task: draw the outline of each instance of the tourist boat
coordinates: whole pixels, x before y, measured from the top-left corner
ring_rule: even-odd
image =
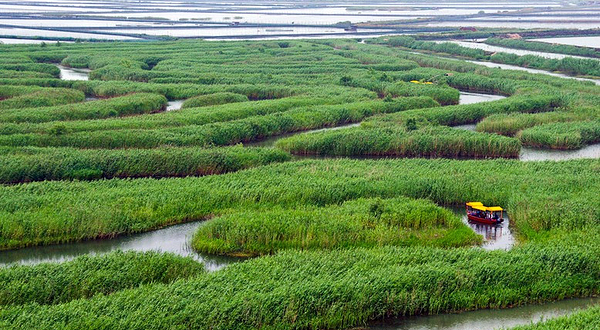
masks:
[[[503,216],[503,210],[501,207],[497,206],[488,207],[483,205],[481,202],[467,202],[466,205],[466,210],[468,219],[475,222],[492,225],[501,223],[504,221]]]

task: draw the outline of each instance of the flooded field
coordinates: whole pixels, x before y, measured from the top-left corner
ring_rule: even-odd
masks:
[[[584,5],[576,6],[559,2],[536,3],[526,3],[515,1],[506,1],[492,4],[457,1],[445,3],[383,2],[362,3],[354,0],[341,4],[316,1],[297,3],[244,2],[240,3],[212,2],[207,3],[158,1],[149,2],[104,2],[100,1],[70,2],[49,0],[44,2],[28,1],[17,4],[0,4],[0,36],[42,36],[55,38],[104,39],[125,40],[137,38],[152,39],[163,36],[194,38],[228,36],[263,36],[271,34],[287,36],[345,36],[373,34],[377,31],[343,30],[349,25],[369,22],[396,21],[404,24],[402,28],[393,28],[385,32],[392,33],[408,29],[417,31],[426,27],[437,29],[460,27],[467,25],[483,27],[538,28],[589,28],[600,27],[596,9]],[[210,29],[211,25],[217,25],[228,29]],[[270,28],[280,29],[279,33],[268,33]],[[164,29],[170,25],[177,29]]]
[[[478,42],[456,41],[452,41],[452,42],[464,47],[476,49],[479,49],[490,52],[501,52],[519,55],[519,56],[530,55],[540,56],[542,57],[554,59],[562,59],[567,57],[578,58],[585,58],[585,57],[552,53],[533,51],[517,49],[503,47],[485,44],[485,43]]]
[[[588,37],[574,37],[552,38],[548,38],[533,39],[531,40],[550,43],[570,45],[577,46],[585,47],[600,48],[600,36],[592,36]]]

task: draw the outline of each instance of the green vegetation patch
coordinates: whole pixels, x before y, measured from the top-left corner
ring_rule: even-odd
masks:
[[[134,177],[174,177],[212,175],[225,173],[276,162],[282,162],[291,159],[290,155],[285,152],[274,149],[252,148],[244,148],[240,146],[203,149],[199,148],[168,148],[116,150],[100,149],[44,148],[26,147],[22,148],[0,147],[0,183],[17,183],[50,180],[86,180],[119,177],[123,178]]]
[[[214,105],[225,104],[230,103],[245,102],[249,100],[246,95],[231,93],[224,92],[222,93],[218,93],[199,96],[188,99],[183,103],[182,108],[200,107],[204,107]]]
[[[349,156],[380,156],[403,157],[434,157],[457,158],[518,158],[521,148],[519,140],[490,134],[483,134],[441,126],[427,126],[418,128],[415,120],[409,119],[404,127],[388,127],[382,128],[374,127],[354,128],[298,135],[277,141],[276,146],[293,154],[306,155]]]
[[[123,289],[134,288],[144,284],[161,283],[170,283],[176,280],[196,276],[204,272],[203,265],[189,258],[185,258],[173,255],[154,252],[114,252],[109,254],[97,256],[82,256],[70,261],[59,263],[46,263],[33,266],[23,266],[17,265],[4,268],[0,268],[0,306],[17,305],[36,303],[41,305],[52,304],[59,304],[78,299],[91,297],[98,294],[106,295]]]
[[[476,234],[450,211],[441,208],[426,200],[415,200],[400,197],[392,199],[360,199],[326,207],[303,207],[291,209],[279,208],[236,212],[212,219],[198,229],[191,244],[196,250],[213,254],[241,255],[250,256],[268,254],[284,249],[327,249],[392,245],[405,246],[421,245],[426,246],[454,247],[476,244],[481,242],[481,237]]]
[[[406,315],[432,314],[486,308],[499,308],[596,293],[600,282],[598,242],[590,245],[558,244],[551,246],[527,246],[508,251],[489,252],[471,248],[450,249],[391,247],[308,252],[290,251],[229,266],[220,271],[167,285],[156,285],[121,291],[106,297],[100,296],[53,306],[18,306],[0,310],[0,325],[12,329],[53,329],[66,325],[76,328],[145,330],[178,327],[196,329],[212,328],[217,329],[336,329],[367,325],[371,320]]]
[[[164,96],[156,94],[139,93],[129,95],[117,98],[51,107],[45,107],[26,109],[8,109],[0,112],[0,122],[11,123],[37,123],[53,121],[63,121],[89,119],[98,119],[138,114],[154,112],[163,110],[166,106],[167,100]]]

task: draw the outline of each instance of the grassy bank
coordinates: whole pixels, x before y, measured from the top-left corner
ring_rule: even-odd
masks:
[[[518,140],[490,134],[483,134],[441,126],[427,126],[410,130],[404,126],[379,128],[378,127],[355,128],[298,135],[277,141],[276,146],[293,154],[304,155],[349,156],[370,156],[448,158],[518,158],[522,146]]]
[[[173,255],[154,252],[114,252],[109,254],[98,256],[84,256],[62,263],[48,263],[31,266],[13,266],[0,269],[0,306],[21,305],[35,303],[40,305],[59,304],[96,295],[107,295],[124,289],[133,288],[146,284],[161,283],[170,283],[180,279],[196,276],[204,272],[203,266],[194,260]]]
[[[517,136],[525,145],[536,147],[559,149],[578,149],[586,145],[600,142],[600,121],[597,120],[593,121],[585,121],[561,123],[554,123],[541,125],[526,129],[518,133]]]
[[[600,216],[597,206],[600,201],[597,189],[600,185],[597,173],[598,160],[586,160],[563,162],[559,166],[552,162],[527,163],[505,160],[471,161],[416,159],[392,160],[344,160],[320,160],[282,163],[219,176],[162,179],[106,180],[87,182],[49,182],[0,187],[0,216],[3,220],[0,247],[7,248],[63,242],[149,230],[169,224],[183,222],[221,214],[227,210],[279,205],[283,207],[338,204],[350,199],[374,197],[390,198],[397,197],[426,198],[440,205],[462,204],[469,199],[502,206],[510,212],[514,230],[523,238],[535,239],[595,227]]]
[[[356,122],[377,114],[390,113],[412,109],[436,106],[438,104],[429,97],[396,98],[393,102],[373,101],[358,102],[336,105],[321,105],[304,108],[297,108],[281,113],[277,113],[260,116],[254,116],[226,122],[220,122],[199,126],[195,125],[151,130],[127,129],[104,131],[83,132],[47,135],[43,134],[17,134],[0,136],[0,145],[11,146],[36,146],[40,147],[59,146],[86,148],[154,148],[167,145],[174,146],[221,146],[253,141],[272,136],[293,132],[333,126]]]
[[[139,93],[116,98],[50,107],[45,107],[26,109],[7,109],[0,112],[0,122],[9,123],[37,123],[55,121],[63,121],[89,119],[98,119],[140,114],[161,111],[166,105],[167,101],[164,96],[156,94]]]
[[[20,148],[0,147],[0,183],[18,183],[49,180],[86,180],[106,178],[165,177],[201,176],[206,175],[220,174],[273,163],[286,161],[292,158],[286,153],[275,149],[245,148],[235,146],[233,147],[201,149],[197,148],[168,148],[116,150],[98,149],[87,150],[68,148],[46,148],[26,147]]]
[[[449,211],[445,210],[426,200],[414,200],[406,198],[392,199],[360,199],[326,207],[309,207],[289,209],[279,208],[236,212],[209,221],[197,231],[192,242],[193,249],[213,254],[240,255],[251,256],[269,254],[286,249],[300,249],[304,250],[383,246],[389,245],[400,246],[424,246],[455,247],[473,245],[481,242],[481,237],[476,234]]]
[[[371,320],[404,315],[429,314],[485,308],[505,307],[597,293],[600,278],[598,245],[580,246],[558,244],[551,247],[532,246],[506,251],[485,252],[478,249],[384,248],[302,252],[292,251],[229,266],[221,271],[168,285],[156,285],[118,292],[110,296],[75,301],[55,306],[29,306],[8,308],[0,311],[0,325],[14,329],[43,329],[65,326],[92,329],[129,329],[170,328],[175,324],[182,328],[245,329],[255,328],[274,329],[346,328],[366,325]]]

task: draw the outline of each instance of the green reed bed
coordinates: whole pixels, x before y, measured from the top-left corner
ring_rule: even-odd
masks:
[[[276,135],[293,132],[341,125],[360,121],[370,116],[385,113],[391,113],[411,109],[437,106],[436,102],[429,97],[398,98],[392,102],[374,101],[357,102],[335,105],[321,105],[303,108],[296,108],[285,112],[251,117],[232,121],[208,124],[200,126],[194,125],[162,129],[149,130],[129,129],[46,135],[47,134],[16,134],[0,136],[0,145],[11,146],[62,146],[86,148],[151,148],[168,145],[175,146],[209,146],[214,145],[221,146],[253,141]]]
[[[40,305],[57,304],[101,294],[105,295],[129,288],[135,288],[143,284],[170,283],[180,279],[189,278],[204,273],[203,265],[189,258],[155,252],[124,252],[120,251],[98,256],[82,256],[70,261],[62,263],[47,263],[30,266],[16,265],[0,269],[0,306],[21,305],[35,303]]]
[[[582,121],[585,117],[585,115],[579,113],[562,111],[554,111],[556,112],[534,113],[536,114],[524,113],[495,114],[485,118],[477,124],[476,131],[483,132],[494,133],[507,136],[514,136],[520,131],[532,127],[545,124],[560,122]]]
[[[236,212],[212,219],[197,231],[192,242],[193,248],[199,251],[214,254],[254,256],[274,253],[280,250],[291,249],[300,249],[305,250],[346,248],[359,246],[367,247],[391,245],[398,246],[423,246],[456,247],[476,244],[481,242],[481,237],[476,234],[450,211],[440,208],[428,200],[415,200],[407,198],[381,199],[350,200],[340,205],[321,207],[306,207],[290,209],[282,208],[262,209]]]
[[[514,327],[510,330],[591,330],[600,329],[600,306],[595,306],[586,310],[578,311],[570,315],[558,317],[554,319],[546,320],[533,324]]]
[[[114,118],[94,120],[57,121],[41,123],[0,123],[0,134],[7,135],[12,134],[35,133],[49,134],[58,126],[64,127],[65,133],[86,132],[105,130],[134,129],[154,129],[194,125],[202,125],[217,122],[222,122],[245,118],[282,112],[298,107],[304,107],[322,104],[337,104],[344,103],[344,98],[340,99],[336,97],[328,98],[308,98],[303,96],[279,99],[227,104],[201,108],[190,108],[181,110]]]
[[[531,113],[552,111],[555,108],[563,105],[565,101],[561,95],[552,96],[548,95],[520,95],[504,99],[491,102],[486,102],[474,104],[450,106],[441,108],[421,109],[401,112],[384,116],[379,116],[372,119],[375,122],[386,122],[405,123],[410,118],[420,121],[425,121],[434,124],[451,126],[476,123],[482,119],[493,114],[504,113],[514,113],[527,112]]]
[[[519,132],[517,136],[525,146],[539,147],[555,149],[579,149],[586,145],[600,142],[600,121],[596,120],[590,121],[577,121],[571,122],[546,124],[532,127]]]
[[[378,77],[361,77],[343,76],[340,80],[340,85],[364,88],[375,92],[381,97],[387,96],[396,97],[402,96],[406,97],[423,96],[427,96],[432,98],[442,105],[458,104],[460,95],[459,91],[446,85],[426,84],[419,84],[400,81],[394,82],[388,81],[394,79],[386,74]]]
[[[230,103],[245,102],[249,100],[246,95],[224,92],[222,93],[218,93],[198,96],[188,99],[183,103],[182,108],[204,107],[213,105],[217,105]]]
[[[372,320],[411,315],[429,314],[485,308],[499,308],[597,293],[600,281],[598,244],[585,247],[559,243],[549,247],[536,245],[505,251],[488,252],[478,249],[384,248],[302,252],[291,251],[232,265],[220,271],[169,285],[156,285],[121,291],[106,297],[100,296],[53,306],[17,306],[0,310],[0,326],[13,329],[54,329],[64,327],[94,329],[154,329],[179,327],[189,329],[327,329],[366,326]]]
[[[415,130],[408,130],[404,127],[366,128],[355,128],[298,135],[277,141],[276,146],[293,154],[302,155],[347,156],[377,156],[400,157],[486,158],[517,158],[520,153],[521,145],[519,140],[491,134],[483,134],[441,126],[427,126],[417,129],[415,125]]]
[[[0,187],[1,248],[14,248],[23,246],[75,241],[90,238],[150,230],[169,224],[202,219],[233,209],[278,205],[285,207],[338,204],[350,199],[374,197],[390,198],[395,197],[426,198],[440,205],[462,205],[466,201],[474,200],[489,204],[500,205],[508,210],[514,230],[523,238],[535,238],[552,234],[597,227],[600,211],[596,206],[600,203],[600,178],[597,174],[599,160],[585,160],[562,162],[559,167],[555,162],[522,162],[507,160],[465,161],[434,159],[359,160],[339,159],[335,160],[316,160],[276,164],[218,176],[156,179],[45,182]]]
[[[27,72],[37,72],[49,74],[56,78],[60,78],[60,69],[54,65],[50,64],[42,63],[4,63],[0,65],[0,70],[7,70]]]
[[[118,149],[114,150],[100,149],[47,148],[26,147],[20,148],[0,147],[0,183],[15,183],[50,180],[70,180],[74,179],[85,180],[105,178],[156,177],[171,177],[196,176],[220,174],[273,163],[286,161],[291,158],[289,154],[280,150],[257,148],[244,148],[240,146],[204,149],[196,148]]]
[[[52,107],[46,107],[26,109],[9,109],[0,111],[0,122],[9,123],[37,123],[55,121],[61,121],[89,119],[96,119],[132,115],[161,111],[166,107],[167,100],[164,96],[156,94],[138,93],[112,99],[93,101],[82,103],[63,105]]]
[[[39,90],[27,94],[15,96],[5,100],[0,100],[0,110],[11,109],[33,108],[42,107],[48,107],[79,102],[85,101],[85,94],[77,90],[62,88],[46,88]]]

